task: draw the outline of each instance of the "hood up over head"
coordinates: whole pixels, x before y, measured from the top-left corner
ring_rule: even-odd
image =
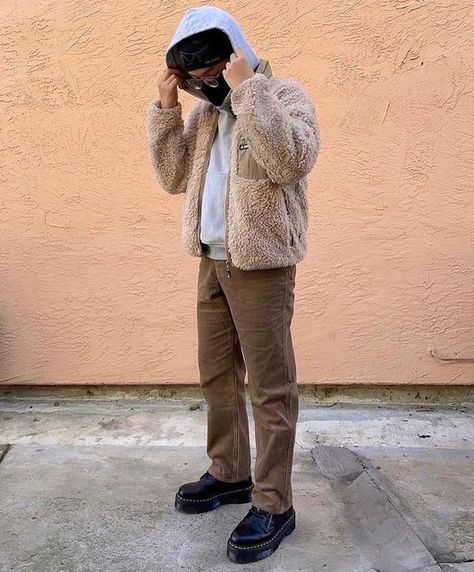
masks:
[[[238,47],[242,48],[253,70],[258,67],[260,60],[247,41],[236,19],[227,12],[219,8],[210,6],[201,6],[188,9],[179,24],[173,37],[166,50],[166,65],[170,68],[177,68],[185,75],[191,70],[210,66],[215,62],[228,58],[233,51]],[[229,94],[231,89],[221,73],[218,78],[219,85],[215,88],[203,84],[202,89],[182,88],[187,92],[218,107],[222,105],[224,101],[229,102]]]

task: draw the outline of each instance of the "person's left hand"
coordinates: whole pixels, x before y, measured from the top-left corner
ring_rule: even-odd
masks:
[[[245,54],[243,49],[241,47],[237,47],[234,53],[230,54],[230,59],[222,73],[225,80],[232,89],[236,88],[246,79],[253,77],[254,73]]]

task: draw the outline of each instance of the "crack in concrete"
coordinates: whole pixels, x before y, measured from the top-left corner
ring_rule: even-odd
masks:
[[[370,564],[376,569],[383,564],[387,572],[410,572],[427,570],[442,572],[440,565],[423,540],[398,508],[386,489],[374,479],[369,470],[373,466],[368,460],[360,458],[357,454],[345,447],[318,446],[311,449],[311,456],[319,473],[329,480],[335,494],[339,497],[346,512],[346,517],[357,546],[370,560]]]
[[[383,485],[374,478],[371,472],[376,470],[373,464],[368,460],[362,458],[353,451],[351,451],[364,468],[364,470],[375,487],[377,487],[392,507],[402,519],[406,525],[423,546],[437,564],[440,564],[423,539],[413,526],[408,521],[403,513],[396,505],[393,501],[391,495],[391,491],[387,490]]]
[[[13,446],[10,444],[4,444],[0,445],[0,463],[2,462],[6,455],[10,450]]]

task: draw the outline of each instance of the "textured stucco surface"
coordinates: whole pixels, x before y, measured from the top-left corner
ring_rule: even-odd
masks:
[[[310,229],[308,256],[298,267],[293,329],[300,383],[473,383],[473,361],[443,361],[432,355],[471,358],[474,354],[473,197],[472,4],[467,0],[434,3],[412,0],[292,2],[215,2],[236,16],[258,55],[270,61],[274,74],[296,78],[312,93],[321,123],[322,151],[309,181]],[[199,260],[184,254],[180,242],[181,197],[170,197],[159,189],[152,173],[145,137],[146,107],[156,94],[165,48],[185,9],[198,3],[168,1],[57,1],[9,2],[0,5],[0,124],[0,382],[7,383],[196,383],[195,287]],[[186,115],[194,102],[187,93],[182,99]]]

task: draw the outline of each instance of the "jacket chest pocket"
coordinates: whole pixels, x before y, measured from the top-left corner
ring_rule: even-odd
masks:
[[[265,168],[260,165],[255,159],[250,149],[248,142],[244,137],[240,137],[238,141],[237,173],[238,176],[248,179],[268,179],[268,174]]]

